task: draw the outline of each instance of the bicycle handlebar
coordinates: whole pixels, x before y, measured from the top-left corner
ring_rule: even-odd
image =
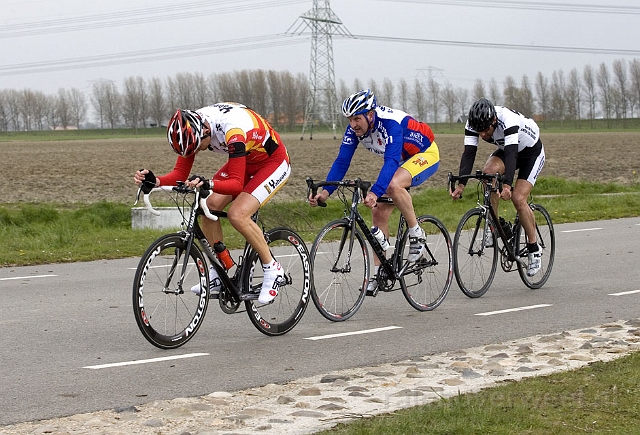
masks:
[[[313,196],[317,195],[318,188],[326,186],[347,187],[356,188],[361,190],[363,197],[367,195],[368,190],[371,186],[371,182],[364,181],[357,177],[355,180],[329,181],[323,181],[316,183],[314,183],[313,179],[307,176],[306,181],[308,188],[308,194],[310,191]],[[322,207],[326,207],[326,203],[318,200],[318,205]]]
[[[144,193],[143,197],[143,201],[148,211],[158,217],[161,213],[153,207],[150,201],[150,194],[154,192],[169,192],[173,191],[179,193],[185,194],[190,193],[195,193],[199,194],[198,198],[199,202],[199,206],[205,216],[214,221],[218,221],[218,216],[212,214],[206,204],[206,199],[212,191],[201,188],[197,192],[189,187],[184,183],[178,182],[178,186],[162,186],[153,188],[149,193]],[[135,206],[139,201],[140,195],[142,191],[142,186],[138,190],[136,200],[134,204]]]
[[[464,180],[475,179],[482,181],[490,181],[497,180],[497,187],[498,191],[502,191],[503,181],[503,177],[500,173],[490,174],[486,174],[479,170],[476,170],[475,174],[472,174],[456,176],[451,172],[448,173],[448,182],[451,193],[456,189],[455,182]]]

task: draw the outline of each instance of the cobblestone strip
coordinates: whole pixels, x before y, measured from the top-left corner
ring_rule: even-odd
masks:
[[[537,336],[493,345],[483,346],[373,367],[352,369],[301,379],[282,385],[269,384],[263,387],[233,392],[215,392],[203,397],[156,401],[140,406],[109,410],[41,421],[28,422],[0,427],[2,435],[51,434],[63,435],[96,434],[108,435],[133,434],[224,435],[258,434],[273,435],[306,434],[329,428],[338,423],[365,416],[370,416],[427,403],[442,398],[475,391],[492,386],[499,381],[514,380],[577,368],[596,361],[607,361],[640,349],[640,319],[606,324],[591,328]]]

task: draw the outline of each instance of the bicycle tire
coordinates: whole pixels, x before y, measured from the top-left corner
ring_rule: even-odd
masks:
[[[276,336],[285,334],[295,327],[302,318],[308,304],[311,290],[313,286],[313,275],[308,248],[301,237],[289,228],[280,227],[269,230],[265,234],[265,238],[275,259],[279,261],[284,270],[288,284],[278,287],[278,295],[271,303],[261,304],[255,299],[245,301],[247,312],[252,323],[261,332],[269,336]],[[245,260],[242,278],[244,284],[244,288],[259,293],[262,285],[263,275],[262,263],[256,251],[252,249]]]
[[[182,273],[186,243],[180,233],[164,235],[152,243],[140,259],[135,275],[133,287],[133,311],[138,326],[144,337],[154,346],[164,349],[172,349],[182,346],[193,337],[201,325],[207,309],[209,281],[207,263],[202,252],[196,244],[192,244],[189,254],[190,258],[185,271],[181,290],[176,287]],[[199,283],[204,290],[200,296],[191,292],[189,288]]]
[[[458,286],[465,295],[471,298],[478,298],[485,294],[494,280],[498,261],[498,253],[496,236],[493,233],[493,246],[484,248],[484,233],[486,213],[482,208],[474,208],[465,213],[459,223],[456,230],[453,243],[453,256],[454,272]]]
[[[448,294],[453,278],[453,267],[452,244],[449,232],[441,221],[434,216],[424,215],[417,218],[419,224],[427,236],[427,249],[430,254],[416,262],[408,264],[400,278],[400,283],[403,294],[411,306],[420,311],[432,311],[442,303]],[[407,265],[409,250],[409,235],[407,230],[404,234],[398,258],[402,258],[401,265]]]
[[[339,322],[349,319],[358,311],[365,299],[369,273],[369,260],[368,251],[364,237],[357,228],[352,235],[350,223],[345,219],[339,219],[329,223],[321,229],[311,247],[311,260],[314,270],[314,285],[311,291],[311,298],[319,313],[330,321]],[[349,242],[353,234],[353,245],[349,253]]]
[[[524,284],[531,289],[537,289],[543,286],[549,278],[553,267],[555,255],[555,231],[549,214],[543,206],[536,204],[529,204],[534,214],[536,225],[537,241],[542,250],[542,263],[540,271],[532,277],[527,276],[527,263],[518,263],[518,272]],[[515,231],[516,241],[516,252],[523,258],[527,258],[526,242],[527,243],[525,232],[519,224]]]

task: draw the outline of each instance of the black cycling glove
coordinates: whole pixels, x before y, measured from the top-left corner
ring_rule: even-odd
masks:
[[[194,181],[195,179],[199,179],[203,184],[199,187],[202,189],[207,191],[211,191],[213,188],[212,183],[210,180],[203,176],[197,175],[193,175],[189,177],[188,181]]]
[[[141,190],[146,194],[150,193],[152,189],[156,187],[156,184],[157,180],[155,176],[152,171],[149,170],[147,174],[145,174],[145,178],[141,186]]]

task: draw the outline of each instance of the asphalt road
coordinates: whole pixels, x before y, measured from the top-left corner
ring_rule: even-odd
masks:
[[[137,258],[119,260],[0,269],[0,326],[3,332],[0,350],[0,425],[134,405],[161,399],[205,395],[215,391],[233,391],[358,366],[367,366],[529,336],[598,325],[612,320],[640,318],[640,217],[616,220],[556,225],[557,252],[552,277],[542,289],[530,290],[522,284],[517,272],[506,274],[499,269],[491,289],[480,299],[469,299],[461,293],[454,282],[445,302],[433,312],[421,313],[410,307],[399,290],[367,299],[358,313],[347,322],[331,323],[319,315],[311,302],[302,321],[289,333],[280,337],[266,337],[255,329],[245,313],[226,315],[213,300],[197,336],[181,348],[169,351],[157,349],[144,340],[133,318],[131,292]]]

